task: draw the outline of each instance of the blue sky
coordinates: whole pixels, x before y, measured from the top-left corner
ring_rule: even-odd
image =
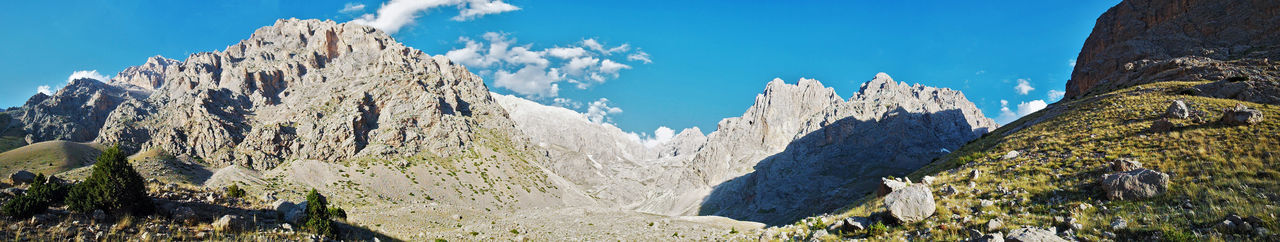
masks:
[[[359,19],[392,32],[397,40],[431,54],[473,58],[462,62],[481,74],[494,92],[521,95],[549,104],[560,104],[588,114],[595,104],[598,119],[641,134],[665,126],[676,130],[696,126],[709,133],[720,119],[741,115],[768,81],[776,77],[793,84],[802,77],[820,80],[846,99],[879,71],[889,73],[895,80],[961,90],[989,116],[1003,122],[1055,100],[1050,91],[1062,91],[1078,52],[1098,16],[1120,0],[1041,1],[607,1],[447,0],[404,1],[385,5],[385,1],[114,1],[20,1],[0,10],[0,22],[6,23],[8,34],[0,39],[0,106],[18,106],[43,85],[55,89],[65,84],[72,72],[94,70],[108,78],[128,66],[139,65],[149,56],[160,55],[181,60],[192,53],[224,49],[278,18],[319,18],[344,22]],[[528,49],[538,61],[519,62],[511,51],[496,54],[487,51],[495,42]],[[412,14],[417,18],[398,18],[393,14],[379,14],[382,8]],[[569,67],[575,57],[588,64]],[[478,48],[469,53],[468,42]],[[596,50],[588,42],[601,44]]]

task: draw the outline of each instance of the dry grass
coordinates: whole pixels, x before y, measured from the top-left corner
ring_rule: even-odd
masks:
[[[985,229],[985,221],[1001,217],[1007,230],[1023,226],[1064,228],[1062,220],[1074,217],[1084,227],[1075,235],[1084,240],[1101,240],[1105,231],[1124,237],[1157,233],[1201,233],[1197,239],[1256,239],[1242,235],[1218,234],[1208,228],[1230,214],[1259,217],[1270,231],[1280,231],[1275,222],[1280,191],[1280,169],[1276,165],[1280,157],[1280,106],[1176,94],[1178,90],[1205,82],[1167,82],[1139,86],[1099,95],[1064,101],[1000,128],[910,175],[914,181],[928,174],[937,177],[934,192],[949,183],[961,192],[951,197],[937,195],[938,214],[923,222],[891,227],[888,236],[900,236],[902,231],[916,231],[931,228],[930,239],[959,240],[968,238],[966,229]],[[1097,186],[1109,162],[1117,158],[1133,158],[1149,168],[1171,174],[1170,190],[1160,197],[1139,201],[1108,201]],[[1173,120],[1177,127],[1170,132],[1151,132],[1147,128],[1162,115],[1172,100],[1184,100],[1193,109],[1204,113],[1203,121],[1185,119]],[[1238,103],[1261,110],[1267,119],[1263,123],[1246,126],[1229,126],[1217,124],[1223,110]],[[883,210],[880,198],[868,197],[838,212],[838,217],[866,216]],[[1108,224],[1116,217],[1128,220],[1128,229],[1114,232]],[[1022,153],[1016,159],[1001,159],[1002,155],[1014,149]],[[978,209],[978,203],[983,199],[994,201],[996,206]],[[970,179],[968,175],[974,169],[982,174],[976,179]]]

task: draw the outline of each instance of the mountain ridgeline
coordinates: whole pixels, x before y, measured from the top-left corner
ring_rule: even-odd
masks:
[[[794,85],[774,78],[741,117],[725,118],[709,135],[692,127],[663,142],[645,141],[610,124],[593,122],[580,113],[512,96],[491,93],[480,77],[441,55],[431,56],[400,44],[382,31],[355,24],[293,19],[277,21],[224,50],[192,54],[182,61],[156,56],[105,81],[78,79],[51,95],[37,94],[22,106],[5,112],[14,118],[4,133],[31,144],[52,140],[118,145],[127,151],[209,169],[190,183],[207,186],[243,185],[251,192],[288,197],[316,187],[334,202],[348,206],[352,221],[404,228],[393,236],[411,235],[417,225],[392,223],[432,216],[455,218],[442,211],[427,216],[398,212],[424,203],[467,216],[528,208],[597,207],[678,217],[711,215],[778,225],[834,209],[872,191],[881,176],[903,176],[998,127],[957,90],[901,83],[881,72],[846,99],[817,80],[801,79]]]

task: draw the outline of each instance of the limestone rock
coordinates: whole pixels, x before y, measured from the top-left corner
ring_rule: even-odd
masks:
[[[1184,119],[1188,118],[1190,114],[1189,109],[1185,103],[1181,100],[1174,100],[1167,109],[1165,116],[1168,118]]]
[[[1148,130],[1152,132],[1167,132],[1173,129],[1175,125],[1171,121],[1166,118],[1154,121]]]
[[[876,192],[877,196],[884,196],[889,194],[893,192],[904,188],[910,184],[903,182],[901,178],[895,179],[881,178],[881,182],[879,187]]]
[[[1132,159],[1124,158],[1120,158],[1118,159],[1112,160],[1110,167],[1111,171],[1116,172],[1125,172],[1134,170],[1142,168],[1142,163]]]
[[[986,230],[989,232],[993,232],[998,231],[1002,229],[1004,225],[1002,220],[998,218],[994,218],[987,221],[986,226]]]
[[[993,233],[982,235],[971,240],[971,241],[978,242],[1004,242],[1004,235],[1000,232],[993,232]]]
[[[1066,98],[1079,96],[1094,88],[1110,89],[1146,82],[1180,80],[1220,80],[1235,76],[1248,76],[1256,80],[1280,80],[1280,73],[1271,68],[1276,63],[1268,63],[1265,59],[1280,59],[1280,52],[1273,48],[1280,45],[1280,38],[1274,38],[1280,30],[1280,2],[1269,0],[1224,1],[1198,0],[1175,2],[1147,0],[1126,0],[1115,6],[1099,17],[1078,58],[1066,91]]]
[[[1104,176],[1101,185],[1107,197],[1113,200],[1129,200],[1150,198],[1164,193],[1167,189],[1169,182],[1169,175],[1156,171],[1142,168],[1134,170],[1109,174]]]
[[[891,217],[902,223],[911,223],[920,221],[932,215],[936,209],[936,205],[931,192],[927,186],[923,184],[915,184],[895,191],[884,197],[884,204],[886,209]]]
[[[1067,240],[1063,239],[1055,234],[1053,231],[1035,228],[1018,228],[1020,229],[1015,229],[1009,232],[1005,239],[1012,242],[1066,242]]]
[[[30,135],[28,143],[32,143],[52,140],[63,140],[79,142],[90,141],[97,137],[110,112],[125,100],[131,98],[123,88],[107,84],[93,79],[84,78],[73,80],[66,86],[50,96],[45,96],[41,93],[34,96],[23,106],[18,108],[16,117],[24,131]]]
[[[1250,108],[1241,104],[1237,104],[1234,108],[1225,110],[1222,118],[1219,122],[1229,125],[1249,125],[1258,123],[1263,120],[1263,114],[1259,110]]]
[[[9,177],[10,181],[15,185],[20,184],[27,184],[32,183],[35,179],[37,175],[26,170],[19,170],[12,173]]]
[[[225,215],[211,223],[211,227],[216,231],[225,232],[235,231],[241,229],[242,229],[244,221],[238,216],[234,215]]]

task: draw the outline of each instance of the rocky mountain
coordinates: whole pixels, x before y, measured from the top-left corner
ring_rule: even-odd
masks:
[[[508,111],[520,130],[548,152],[554,164],[548,164],[558,174],[586,188],[592,196],[611,204],[641,211],[672,215],[718,215],[753,221],[783,222],[838,206],[843,199],[869,192],[879,176],[905,174],[995,128],[996,124],[986,117],[958,91],[900,83],[881,72],[846,101],[833,90],[812,79],[801,79],[798,84],[788,84],[779,79],[771,80],[744,116],[724,119],[716,130],[705,137],[698,129],[687,129],[668,142],[647,148],[633,137],[611,125],[590,122],[582,114],[563,108],[545,106],[513,96],[494,96]]]
[[[1209,80],[1222,80],[1235,77],[1250,77],[1254,80],[1280,80],[1280,64],[1270,59],[1280,59],[1280,38],[1274,37],[1280,34],[1280,2],[1268,0],[1221,1],[1205,0],[1188,0],[1171,2],[1148,0],[1129,0],[1118,4],[1099,17],[1092,32],[1085,42],[1066,88],[1067,98],[1083,95],[1096,87],[1104,92],[1117,88],[1159,81],[1181,80],[1186,81]]]
[[[112,111],[124,101],[131,98],[123,88],[107,84],[91,79],[78,79],[72,81],[66,86],[52,95],[47,95],[39,93],[32,97],[19,109],[12,111],[17,122],[27,134],[26,142],[30,144],[50,140],[63,140],[79,142],[90,141],[97,137],[103,123],[107,121]]]

